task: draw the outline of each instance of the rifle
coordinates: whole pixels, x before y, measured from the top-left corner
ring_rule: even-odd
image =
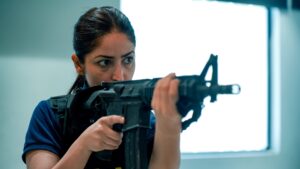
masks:
[[[125,121],[124,125],[115,124],[112,129],[124,132],[125,160],[125,165],[126,169],[144,169],[148,168],[147,149],[145,145],[146,141],[146,134],[150,126],[151,101],[156,82],[161,78],[155,78],[153,79],[146,79],[126,81],[108,82],[103,82],[97,86],[88,88],[75,94],[70,94],[65,101],[67,108],[64,115],[64,132],[67,136],[70,142],[74,141],[84,130],[99,118],[108,115],[120,115],[125,117]],[[204,99],[210,95],[210,102],[216,102],[218,94],[238,94],[240,91],[240,87],[238,84],[230,85],[218,85],[218,72],[217,55],[211,55],[200,75],[182,76],[176,77],[180,80],[179,87],[179,99],[177,103],[177,109],[183,118],[192,110],[192,117],[182,122],[182,130],[188,128],[191,123],[197,121],[200,117]],[[96,153],[97,158],[107,160],[111,159],[111,151],[106,150]],[[212,66],[212,76],[210,80],[205,80],[208,70]]]

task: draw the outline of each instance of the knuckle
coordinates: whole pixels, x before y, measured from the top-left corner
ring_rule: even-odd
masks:
[[[168,82],[167,84],[164,80],[166,79],[161,79],[158,84],[157,87],[156,87],[159,92],[162,92],[167,90],[168,88]]]

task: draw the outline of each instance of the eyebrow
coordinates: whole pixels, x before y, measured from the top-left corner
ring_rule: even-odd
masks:
[[[121,56],[123,59],[123,57],[127,57],[129,55],[133,53],[135,53],[135,51],[133,50]],[[102,57],[112,59],[110,58],[115,58],[113,56],[105,55],[99,55],[96,57]]]

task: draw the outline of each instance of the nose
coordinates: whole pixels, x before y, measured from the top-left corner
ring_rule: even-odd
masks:
[[[117,64],[115,67],[112,78],[113,81],[120,81],[124,80],[124,72],[123,68],[121,64]]]

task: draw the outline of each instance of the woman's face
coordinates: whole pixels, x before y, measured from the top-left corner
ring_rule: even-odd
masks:
[[[105,81],[107,82],[114,81],[131,80],[133,76],[135,69],[135,47],[131,41],[127,38],[126,34],[118,32],[113,32],[104,36],[98,40],[95,49],[88,53],[85,57],[83,68],[83,72],[85,76],[90,87],[101,84],[99,82]]]

